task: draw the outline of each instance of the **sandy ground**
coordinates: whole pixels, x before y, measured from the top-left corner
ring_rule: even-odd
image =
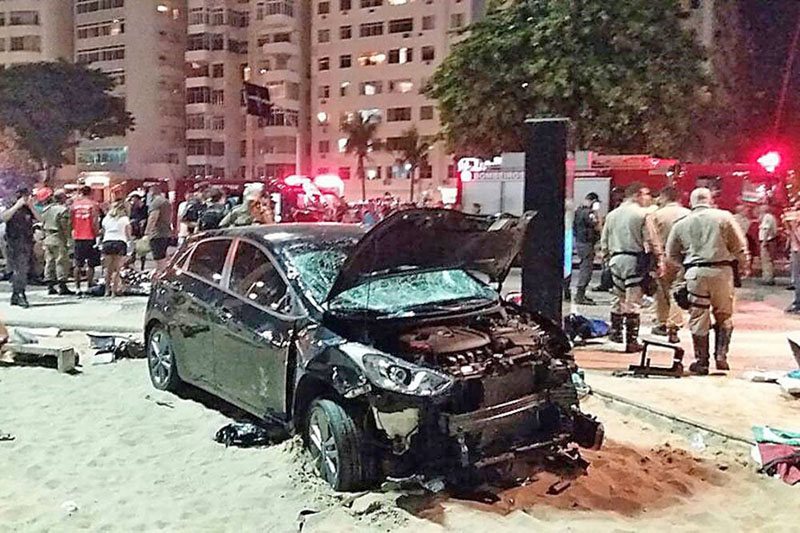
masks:
[[[592,463],[588,475],[574,480],[557,496],[547,492],[558,479],[553,474],[526,469],[518,472],[522,479],[515,487],[492,490],[497,502],[485,503],[445,495],[429,496],[397,492],[336,495],[315,478],[296,440],[261,449],[225,448],[212,440],[215,432],[237,415],[236,410],[196,392],[180,397],[156,391],[150,385],[144,360],[94,366],[87,355],[84,335],[68,334],[60,342],[79,346],[84,354],[83,372],[70,376],[42,367],[0,367],[0,431],[14,434],[15,441],[0,443],[0,531],[298,531],[301,515],[304,532],[391,531],[666,531],[800,531],[796,516],[799,489],[756,475],[746,465],[746,453],[710,448],[695,457],[685,436],[670,433],[653,422],[620,414],[595,397],[585,401],[585,410],[599,415],[612,438],[604,450],[585,454]],[[749,400],[731,395],[732,411]]]

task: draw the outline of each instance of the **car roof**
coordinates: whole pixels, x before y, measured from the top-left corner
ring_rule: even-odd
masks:
[[[309,242],[348,239],[359,240],[368,230],[362,226],[355,224],[325,223],[282,223],[280,224],[257,225],[227,228],[202,233],[197,235],[198,239],[217,236],[239,237],[246,238],[260,242],[266,242],[273,249],[281,248],[305,242]]]

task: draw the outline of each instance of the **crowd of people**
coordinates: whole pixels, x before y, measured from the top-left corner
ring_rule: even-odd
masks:
[[[671,187],[663,188],[656,201],[647,187],[637,183],[627,188],[621,198],[617,197],[605,219],[601,219],[599,197],[590,192],[575,212],[572,227],[579,264],[574,302],[585,305],[596,304],[586,295],[598,247],[603,266],[602,282],[596,290],[610,290],[613,294],[610,321],[610,340],[624,345],[627,353],[642,351],[639,336],[643,300],[650,295],[654,301],[655,321],[652,334],[666,337],[669,343],[679,343],[678,332],[684,323],[684,310],[688,311],[695,356],[690,370],[698,374],[708,374],[711,360],[710,331],[714,331],[713,357],[717,370],[729,370],[727,356],[733,331],[734,287],[739,285],[741,277],[751,275],[753,254],[759,254],[762,283],[769,286],[775,285],[775,263],[782,234],[778,219],[768,205],[758,205],[758,220],[751,219],[751,209],[742,204],[734,214],[714,207],[714,194],[707,188],[697,188],[691,194],[688,208],[681,204],[678,191]],[[791,211],[784,218],[787,244],[790,248],[795,299],[787,312],[800,314],[800,281],[794,282],[800,275],[800,218]]]

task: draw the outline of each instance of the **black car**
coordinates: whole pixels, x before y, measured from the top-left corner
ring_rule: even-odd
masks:
[[[154,285],[148,304],[145,327],[150,375],[155,388],[171,391],[186,381],[218,396],[265,421],[302,435],[322,476],[338,491],[370,486],[382,477],[481,469],[529,452],[551,452],[574,442],[587,448],[600,446],[603,426],[580,412],[572,376],[576,369],[569,342],[558,325],[502,300],[490,283],[501,283],[521,245],[532,215],[515,218],[491,218],[444,210],[413,210],[395,213],[369,231],[359,226],[335,224],[287,224],[238,228],[202,234],[189,241]]]

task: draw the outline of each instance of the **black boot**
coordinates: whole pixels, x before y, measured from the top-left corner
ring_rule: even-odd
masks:
[[[625,335],[626,347],[626,353],[634,353],[641,352],[644,347],[639,341],[640,317],[638,314],[627,314],[625,317],[626,337]]]
[[[651,330],[651,334],[655,336],[667,336],[668,334],[668,330],[666,326],[662,324],[660,325],[654,326]]]
[[[730,367],[727,361],[727,357],[733,329],[732,327],[722,327],[718,325],[714,325],[715,335],[715,365],[717,370],[724,371],[729,371]]]
[[[692,373],[698,375],[708,375],[709,371],[709,335],[702,336],[694,335],[692,337],[696,360],[690,365],[689,370]]]
[[[20,307],[27,308],[31,307],[30,306],[29,302],[27,300],[26,294],[23,292],[19,294]]]
[[[48,290],[48,295],[57,295],[58,293],[56,289],[56,285],[55,282],[49,281],[47,282]]]
[[[616,343],[622,343],[624,339],[623,336],[623,329],[624,315],[611,312],[611,323],[609,332],[608,336],[610,341]]]
[[[675,326],[670,326],[672,327],[667,328],[668,339],[668,343],[673,344],[680,344],[680,339],[678,335],[679,328]]]
[[[58,285],[58,294],[61,295],[73,295],[76,293],[69,289],[66,283],[67,282],[60,282]]]
[[[575,302],[580,305],[596,305],[596,302],[592,299],[585,295],[586,288],[577,288],[576,293]]]
[[[16,292],[12,292],[10,303],[11,306],[20,306],[20,301],[19,294]]]

